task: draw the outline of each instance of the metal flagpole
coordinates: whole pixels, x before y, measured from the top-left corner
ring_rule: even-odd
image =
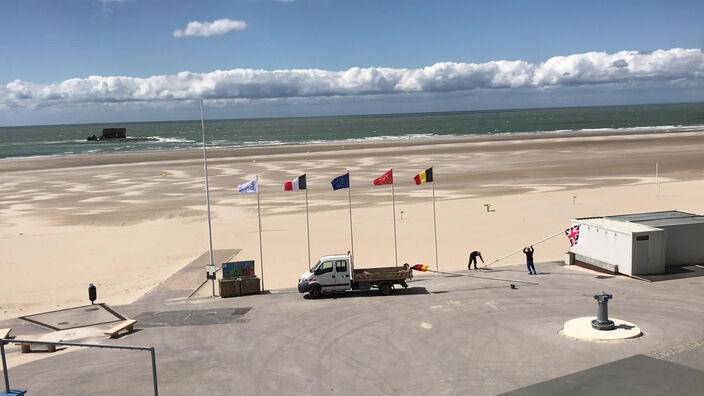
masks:
[[[200,103],[201,120],[202,132],[203,148],[204,168],[205,174],[206,196],[208,227],[209,249],[210,260],[210,264],[211,268],[214,267],[213,247],[212,243],[211,216],[210,204],[209,195],[209,182],[208,175],[207,158],[205,136],[204,122],[203,111],[203,101],[201,98]],[[214,279],[211,279],[212,291],[212,297],[216,296],[215,295]]]
[[[392,205],[393,215],[394,231],[394,235],[395,257],[395,265],[398,266],[397,242],[396,224],[395,213],[395,202],[394,185],[392,181],[391,185],[392,191]],[[393,171],[392,174],[393,176]]]
[[[436,271],[440,270],[439,269],[438,264],[438,258],[437,237],[436,219],[435,202],[435,181],[433,177],[432,186],[433,184],[432,191],[433,215],[434,225],[435,250]]]
[[[260,256],[260,264],[262,284],[262,291],[265,291],[264,284],[263,263],[262,236],[261,215],[259,191],[258,175],[256,176],[257,182],[257,200],[258,212],[259,230],[259,234]]]
[[[306,217],[307,231],[308,251],[308,264],[307,269],[311,268],[310,263],[311,265],[310,254],[310,243],[309,222],[309,211],[308,200],[307,185],[305,190],[306,206]]]
[[[351,195],[351,182],[350,173],[349,170],[347,174],[348,176],[348,181],[349,185],[348,190],[349,205],[350,221],[350,231],[351,243],[351,247],[352,261],[354,258],[354,250],[353,237],[352,216]]]

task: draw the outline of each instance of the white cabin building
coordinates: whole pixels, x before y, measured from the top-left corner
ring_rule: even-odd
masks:
[[[569,249],[575,264],[628,275],[660,274],[666,272],[667,267],[698,264],[704,264],[704,216],[672,210],[668,211],[590,218],[572,219],[572,226],[579,225],[579,238],[577,243]]]

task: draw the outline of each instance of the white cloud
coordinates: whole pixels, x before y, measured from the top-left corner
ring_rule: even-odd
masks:
[[[205,22],[193,21],[188,23],[186,29],[178,29],[173,32],[174,37],[179,38],[189,36],[206,37],[214,35],[223,35],[234,30],[240,31],[246,28],[247,24],[243,21],[225,18],[209,22]]]
[[[635,51],[623,51],[613,54],[608,54],[601,52],[593,52],[562,57],[553,57],[537,67],[533,80],[535,86],[556,86],[621,82],[631,80],[673,80],[681,78],[699,78],[704,77],[704,56],[701,49],[684,49],[676,48],[668,50],[659,50],[647,53],[643,53]]]
[[[218,70],[208,73],[181,72],[174,75],[163,75],[144,78],[117,76],[91,76],[87,78],[76,78],[48,85],[16,80],[0,87],[0,108],[31,108],[80,103],[156,102],[197,99],[248,100],[299,98],[458,92],[477,90],[487,91],[582,86],[596,86],[612,83],[614,88],[652,83],[665,84],[670,87],[702,84],[704,80],[704,53],[699,49],[675,49],[647,52],[623,51],[612,54],[597,52],[556,57],[539,64],[522,61],[495,61],[477,64],[444,62],[418,69],[370,67],[366,68],[354,67],[344,71],[333,71],[317,69],[274,70],[244,69]]]

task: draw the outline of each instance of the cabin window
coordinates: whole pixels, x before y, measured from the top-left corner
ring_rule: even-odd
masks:
[[[636,241],[645,241],[649,240],[649,236],[648,235],[644,235],[642,236],[638,236],[636,237]]]
[[[347,272],[347,261],[345,260],[339,260],[335,262],[336,266],[336,272]]]
[[[326,261],[322,263],[317,272],[319,273],[317,274],[322,274],[330,272],[332,272],[333,266],[333,262],[331,261]]]

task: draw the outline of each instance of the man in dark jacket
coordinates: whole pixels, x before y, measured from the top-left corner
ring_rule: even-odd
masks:
[[[483,264],[485,262],[484,261],[481,255],[481,252],[477,251],[472,251],[469,257],[468,270],[471,270],[472,264],[473,262],[475,271],[477,268],[477,258],[478,256],[481,260]]]
[[[526,247],[523,249],[523,253],[527,255],[526,256],[527,267],[530,275],[536,275],[536,271],[534,266],[533,257],[534,248],[531,245],[530,247]]]

